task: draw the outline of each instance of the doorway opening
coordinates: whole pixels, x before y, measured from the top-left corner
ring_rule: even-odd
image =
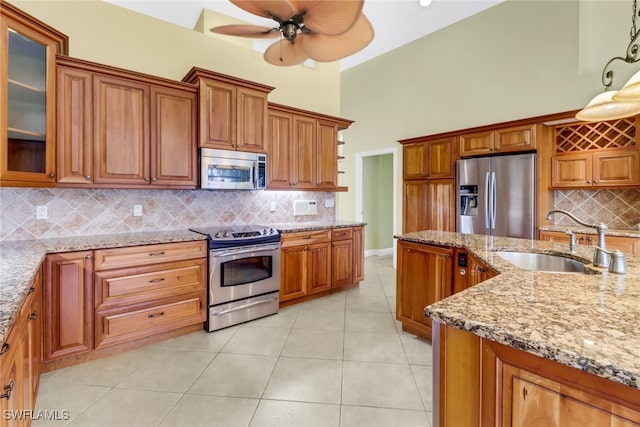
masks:
[[[356,220],[367,223],[365,230],[365,256],[383,256],[393,254],[394,264],[396,256],[394,235],[397,234],[397,170],[397,148],[389,148],[378,150],[356,153],[356,189]]]

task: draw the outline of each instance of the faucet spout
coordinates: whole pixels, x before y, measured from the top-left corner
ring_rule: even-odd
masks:
[[[598,237],[598,242],[594,251],[593,264],[598,267],[609,267],[609,255],[606,250],[605,239],[605,233],[608,228],[604,223],[600,223],[590,224],[579,219],[569,212],[564,210],[554,209],[548,212],[546,219],[550,220],[553,214],[556,213],[564,214],[570,218],[575,222],[583,226],[596,229]]]

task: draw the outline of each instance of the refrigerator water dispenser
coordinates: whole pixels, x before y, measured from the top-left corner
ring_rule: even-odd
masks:
[[[467,216],[478,216],[478,185],[461,185],[459,189],[460,205],[460,215]]]

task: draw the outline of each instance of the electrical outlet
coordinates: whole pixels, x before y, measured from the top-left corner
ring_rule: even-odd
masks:
[[[325,207],[327,208],[331,208],[335,206],[335,202],[334,199],[330,198],[332,199],[326,199],[325,202]]]
[[[39,205],[37,206],[36,207],[36,219],[47,219],[48,217],[48,209],[46,205]]]
[[[273,201],[271,202],[270,203],[270,212],[275,212],[276,210],[276,203],[277,202]]]
[[[135,217],[139,217],[143,215],[142,205],[134,205],[133,216]]]

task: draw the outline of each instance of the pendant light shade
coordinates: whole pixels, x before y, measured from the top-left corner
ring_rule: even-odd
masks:
[[[613,95],[613,100],[621,102],[640,102],[640,72],[636,72],[628,81],[618,92]]]
[[[602,121],[613,120],[635,115],[640,114],[640,101],[636,102],[614,101],[612,98],[616,91],[607,91],[598,95],[583,109],[576,114],[576,119],[583,121]]]

